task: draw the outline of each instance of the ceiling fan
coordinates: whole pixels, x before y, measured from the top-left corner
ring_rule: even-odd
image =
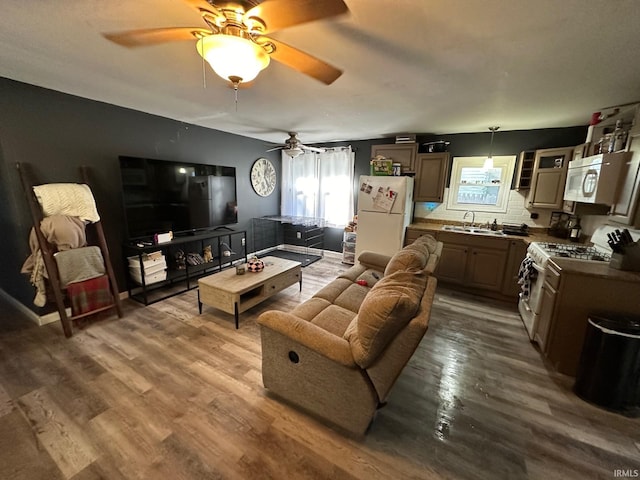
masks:
[[[196,40],[197,51],[211,66],[218,75],[231,82],[236,90],[241,82],[250,82],[269,64],[271,58],[328,85],[340,77],[342,71],[315,57],[266,35],[281,29],[346,13],[349,9],[342,0],[267,0],[261,3],[254,0],[182,0],[187,4],[198,11],[208,28],[190,27],[156,28],[107,33],[102,34],[109,40],[129,48],[152,45],[175,41]]]
[[[288,132],[289,138],[285,140],[285,142],[283,145],[267,150],[267,152],[278,150],[282,150],[286,154],[294,158],[302,154],[306,151],[321,153],[325,152],[325,148],[319,148],[315,147],[307,146],[301,143],[297,137],[297,132]]]

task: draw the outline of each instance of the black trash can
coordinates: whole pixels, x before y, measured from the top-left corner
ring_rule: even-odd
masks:
[[[600,314],[590,316],[585,339],[577,372],[574,390],[579,397],[591,403],[633,417],[640,416],[640,316],[617,314]]]

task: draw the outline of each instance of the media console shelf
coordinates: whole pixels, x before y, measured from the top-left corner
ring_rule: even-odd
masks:
[[[198,287],[198,278],[218,272],[237,263],[247,263],[246,231],[214,230],[193,235],[175,237],[172,241],[160,244],[140,246],[128,243],[123,246],[127,273],[127,286],[129,297],[143,304],[148,305]],[[204,259],[204,249],[211,246],[211,261],[202,263],[189,262],[189,253],[197,260],[196,254]],[[162,273],[163,268],[162,261],[166,262],[166,276]],[[156,251],[155,257],[160,265],[154,267],[153,257]]]

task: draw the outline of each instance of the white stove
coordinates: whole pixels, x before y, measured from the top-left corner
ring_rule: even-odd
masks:
[[[579,244],[566,243],[533,242],[527,250],[529,254],[538,265],[542,266],[546,265],[548,259],[552,257],[557,257],[570,258],[588,261],[600,261],[609,262],[611,259],[611,251],[597,246],[587,246]]]
[[[608,234],[624,228],[609,225],[605,225],[598,228],[591,238],[592,245],[564,242],[566,243],[532,242],[527,249],[527,255],[521,267],[521,272],[526,273],[520,282],[523,286],[523,291],[520,295],[518,308],[531,341],[536,341],[538,331],[538,321],[543,303],[542,287],[545,275],[545,268],[550,258],[570,258],[586,262],[610,262],[612,250],[608,242]],[[640,230],[631,230],[631,235],[634,241],[640,240]]]

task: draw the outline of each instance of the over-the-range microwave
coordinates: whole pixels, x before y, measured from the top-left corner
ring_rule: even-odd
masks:
[[[564,196],[564,200],[583,203],[612,205],[615,203],[620,177],[626,171],[625,166],[632,156],[627,152],[618,152],[620,153],[601,154],[570,161],[568,167]]]

